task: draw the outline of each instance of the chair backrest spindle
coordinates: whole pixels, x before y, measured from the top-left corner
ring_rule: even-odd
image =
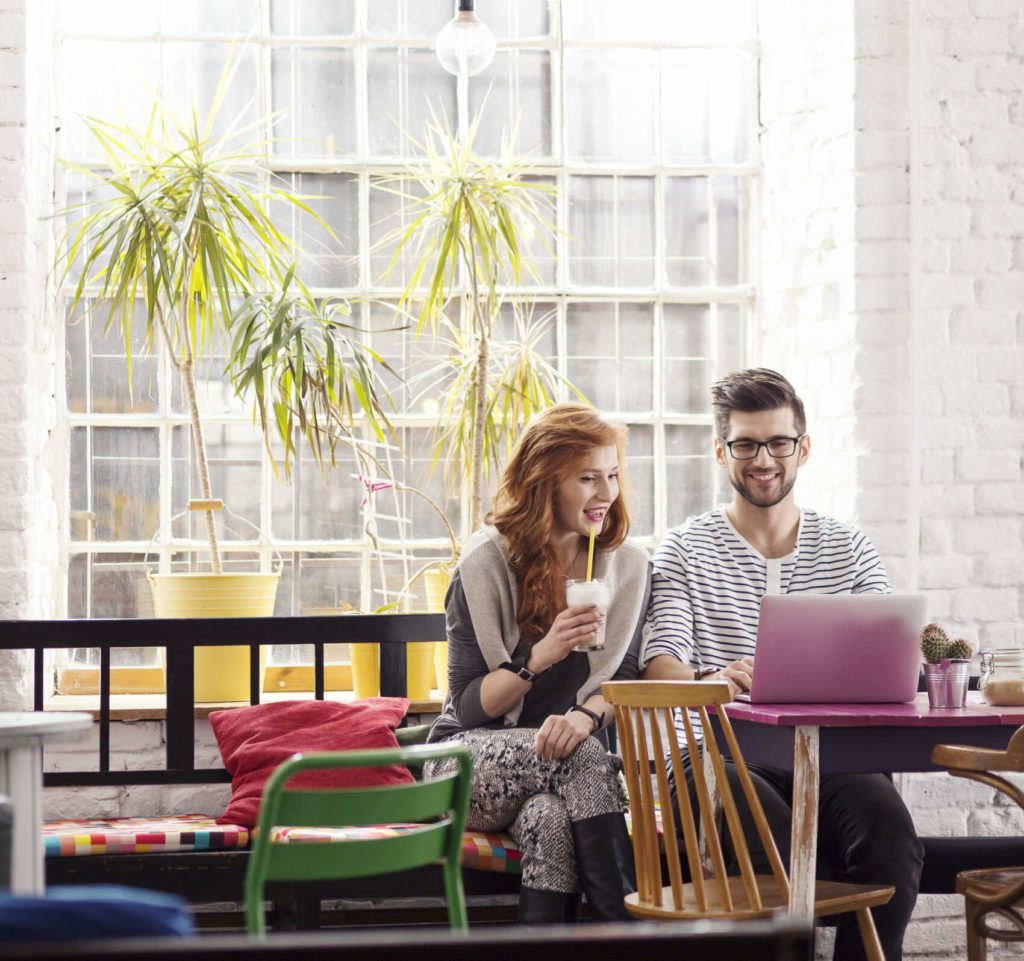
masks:
[[[625,772],[633,804],[633,826],[638,878],[638,897],[659,909],[670,896],[675,912],[697,912],[706,916],[765,911],[765,902],[737,804],[741,795],[749,810],[779,892],[788,900],[789,882],[724,706],[730,698],[726,684],[636,681],[607,683],[603,695],[615,708]],[[707,708],[714,705],[724,741],[738,776],[739,790],[735,792],[726,775],[726,761]],[[655,813],[659,806],[669,884],[663,887]],[[729,878],[725,845],[727,839],[739,878]],[[698,741],[689,709],[695,709],[703,726],[703,739]],[[690,883],[684,881],[680,847],[686,859]],[[683,744],[680,743],[673,712],[678,711]],[[674,772],[676,795],[673,805],[669,772]],[[702,863],[700,830],[707,850],[706,863]],[[719,809],[725,817],[721,832],[717,822]],[[682,774],[689,768],[691,789]]]
[[[654,747],[655,775],[658,789],[659,806],[662,813],[663,829],[666,857],[672,894],[673,905],[678,911],[684,907],[684,888],[677,841],[674,825],[670,826],[672,819],[672,808],[670,787],[665,752],[660,748],[664,741],[658,719],[658,709],[650,708],[645,710],[649,719],[651,742]],[[672,729],[670,721],[665,730],[670,733]]]

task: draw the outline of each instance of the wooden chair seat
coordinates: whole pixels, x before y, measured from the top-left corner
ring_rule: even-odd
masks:
[[[957,877],[956,893],[975,898],[985,897],[990,898],[1019,887],[1019,899],[1024,902],[1024,867],[1017,868],[1004,868],[978,869],[960,872]],[[1011,896],[1008,892],[1007,897]]]
[[[769,917],[788,908],[788,897],[772,875],[754,875],[762,905],[760,910],[751,906],[745,892],[743,879],[737,876],[728,878],[727,882],[732,902],[732,909],[725,905],[718,891],[709,890],[706,910],[698,909],[696,893],[692,884],[684,884],[682,897],[683,909],[677,911],[673,906],[672,885],[663,886],[660,906],[649,902],[637,893],[628,895],[625,902],[628,910],[638,918],[653,920],[687,920],[719,917],[740,920]],[[894,888],[826,881],[817,881],[815,887],[815,916],[822,917],[881,906],[888,902],[894,893]]]

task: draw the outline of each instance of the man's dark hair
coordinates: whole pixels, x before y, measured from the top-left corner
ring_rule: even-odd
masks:
[[[729,373],[711,387],[712,406],[716,432],[719,437],[726,438],[729,428],[730,416],[733,411],[754,412],[790,407],[792,411],[796,430],[801,435],[805,432],[806,424],[804,406],[790,382],[778,372],[764,368],[752,368]]]

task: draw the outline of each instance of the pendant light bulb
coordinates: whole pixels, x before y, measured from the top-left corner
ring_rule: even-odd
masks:
[[[493,60],[496,44],[492,31],[475,16],[473,0],[459,0],[458,10],[455,17],[439,32],[436,42],[436,51],[439,61],[446,71],[455,75],[473,76],[484,70]]]

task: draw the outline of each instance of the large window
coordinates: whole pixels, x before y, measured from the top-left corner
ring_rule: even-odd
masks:
[[[59,5],[62,159],[96,165],[82,116],[145,121],[157,92],[179,108],[208,103],[230,50],[242,62],[224,116],[259,123],[272,135],[267,149],[270,165],[307,195],[341,240],[335,247],[312,247],[303,273],[319,294],[346,296],[372,344],[403,374],[415,372],[424,343],[387,329],[398,284],[381,282],[387,254],[376,249],[392,205],[372,181],[413,159],[430,104],[464,120],[485,105],[477,148],[496,154],[507,119],[517,117],[519,150],[531,152],[538,176],[557,186],[557,257],[544,263],[529,293],[554,319],[545,345],[551,359],[597,406],[630,424],[629,464],[636,495],[634,534],[652,544],[667,527],[716,503],[720,481],[711,459],[707,387],[715,376],[742,363],[753,296],[750,217],[756,183],[756,67],[752,0],[691,4],[668,0],[478,0],[477,11],[499,40],[494,64],[469,82],[465,103],[433,54],[433,37],[453,13],[453,0],[148,0],[67,0]],[[187,414],[171,369],[137,343],[130,391],[120,341],[94,316],[66,328],[66,385],[70,488],[67,615],[127,616],[147,612],[146,566],[150,541],[188,501],[195,485]],[[361,470],[344,451],[326,479],[304,458],[289,485],[275,478],[248,410],[233,397],[215,360],[201,382],[214,485],[231,510],[259,527],[271,541],[232,559],[237,566],[254,565],[270,550],[279,553],[284,572],[276,606],[279,614],[378,607],[382,582],[395,586],[420,562],[445,554],[443,528],[433,512],[414,497],[385,492],[374,497],[378,540],[368,541]],[[430,465],[431,397],[396,383],[394,419],[402,445],[386,452],[396,477],[433,495],[459,529],[462,507]],[[81,184],[61,167],[57,193],[73,201]],[[185,550],[172,559],[180,569],[195,562]]]

